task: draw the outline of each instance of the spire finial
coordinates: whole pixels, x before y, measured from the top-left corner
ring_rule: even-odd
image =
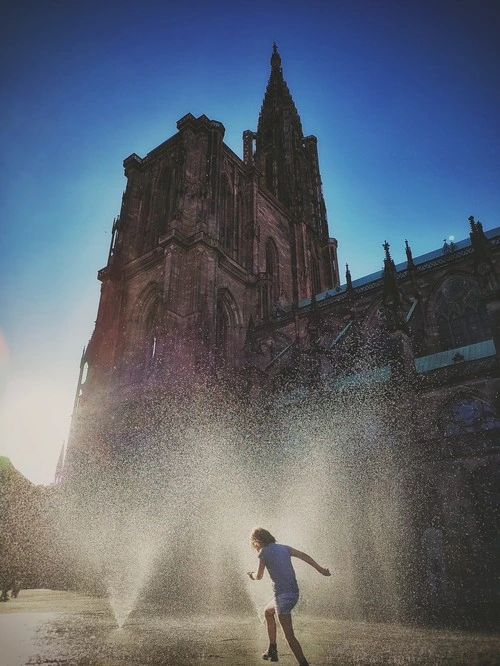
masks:
[[[274,42],[273,45],[273,52],[271,58],[271,66],[273,70],[275,69],[280,70],[281,68],[281,59],[279,54],[278,51],[276,42]]]
[[[352,279],[348,263],[346,263],[346,281],[347,289],[352,289]]]
[[[415,267],[415,265],[413,259],[412,252],[411,248],[407,239],[405,239],[405,250],[407,258],[407,268],[411,269]]]
[[[390,251],[390,245],[386,240],[383,244],[383,247],[385,251],[386,257],[386,258],[389,262],[391,260]]]

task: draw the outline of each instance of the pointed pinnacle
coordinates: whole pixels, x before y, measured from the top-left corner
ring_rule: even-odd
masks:
[[[352,288],[352,278],[351,273],[349,269],[348,263],[346,263],[346,280],[347,288],[350,289]]]
[[[271,67],[274,71],[274,69],[280,70],[281,68],[281,59],[277,49],[276,41],[273,44],[273,52],[271,58]]]
[[[390,249],[390,244],[386,241],[385,241],[382,246],[384,248],[386,256],[386,259],[389,260],[391,259],[390,254],[389,247]]]
[[[405,250],[407,258],[407,267],[413,269],[415,266],[413,259],[412,252],[411,248],[407,239],[405,239]]]

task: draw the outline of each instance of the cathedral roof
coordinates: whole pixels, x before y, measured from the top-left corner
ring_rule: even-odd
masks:
[[[415,367],[417,372],[427,372],[448,366],[454,365],[458,362],[464,362],[478,360],[496,355],[496,349],[493,339],[489,339],[484,341],[458,348],[450,349],[415,359]]]
[[[422,270],[430,269],[437,265],[450,261],[472,251],[472,245],[470,237],[455,243],[452,251],[446,252],[441,248],[413,258],[414,266],[418,268],[420,266]],[[353,289],[360,288],[364,291],[381,286],[381,282],[383,271],[381,270],[351,281]],[[348,285],[344,284],[336,289],[332,289],[316,296],[316,301],[320,301],[346,292],[347,286]],[[497,227],[485,232],[486,239],[500,239],[500,227]],[[400,273],[408,269],[408,261],[395,264],[396,273]],[[299,302],[299,307],[306,307],[310,305],[310,299],[305,299]]]

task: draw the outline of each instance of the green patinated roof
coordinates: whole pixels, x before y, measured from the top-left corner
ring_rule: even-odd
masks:
[[[368,386],[376,382],[387,382],[391,377],[391,370],[389,365],[375,368],[358,373],[341,377],[335,377],[326,379],[323,385],[323,389],[336,390],[341,390],[364,387]],[[308,397],[309,391],[304,385],[290,392],[281,394],[274,405],[281,406],[296,403]]]
[[[496,352],[494,341],[491,339],[485,341],[458,348],[448,350],[415,359],[415,366],[418,373],[428,372],[432,370],[454,365],[457,363],[473,361],[492,356],[495,356]],[[458,354],[462,355],[464,360],[456,361],[452,360]]]
[[[482,342],[440,352],[415,359],[416,373],[423,373],[449,366],[495,356],[496,352],[494,341],[490,339]],[[387,365],[375,368],[351,375],[340,377],[331,377],[324,380],[323,388],[334,390],[340,390],[364,387],[377,382],[385,382],[391,379],[391,367]],[[299,402],[307,397],[308,391],[304,385],[292,391],[281,395],[276,402],[276,407]],[[461,355],[463,359],[453,361],[457,354]]]
[[[329,379],[326,383],[326,387],[333,389],[347,389],[365,386],[375,382],[379,382],[388,381],[391,376],[391,371],[390,366],[382,366],[351,375]]]

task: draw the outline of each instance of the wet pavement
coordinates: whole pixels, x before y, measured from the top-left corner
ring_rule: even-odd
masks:
[[[261,654],[266,645],[266,632],[258,617],[167,617],[152,606],[145,606],[134,612],[119,630],[106,600],[74,593],[43,590],[22,590],[18,598],[0,604],[0,666],[184,666],[193,665],[216,666],[255,666],[262,663]],[[400,625],[338,621],[301,615],[296,613],[294,620],[297,635],[312,666],[495,666],[500,664],[500,634],[405,627]],[[280,664],[294,666],[296,662],[279,633]]]

